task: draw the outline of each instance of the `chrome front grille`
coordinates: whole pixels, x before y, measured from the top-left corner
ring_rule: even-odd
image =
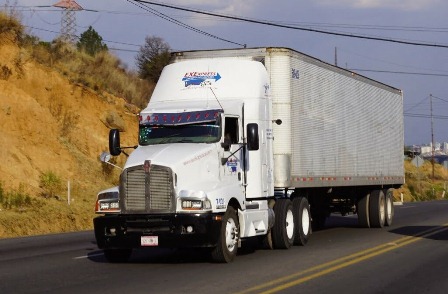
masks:
[[[120,199],[122,212],[127,213],[167,212],[174,212],[175,207],[174,206],[173,178],[171,169],[163,166],[153,165],[151,167],[149,173],[146,173],[142,165],[129,168],[122,173],[120,183]]]

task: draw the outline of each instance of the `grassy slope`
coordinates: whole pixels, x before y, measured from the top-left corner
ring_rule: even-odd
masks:
[[[118,123],[126,132],[121,136],[125,144],[134,144],[137,140],[137,108],[131,106],[123,99],[99,90],[95,91],[87,87],[70,81],[68,77],[53,68],[36,62],[29,50],[20,47],[7,36],[0,34],[0,137],[0,181],[3,192],[3,204],[14,194],[28,195],[32,203],[25,205],[18,205],[9,209],[0,203],[0,238],[5,237],[91,229],[96,192],[116,184],[119,170],[104,173],[103,163],[99,162],[99,154],[108,149],[108,125]],[[40,176],[52,171],[62,182],[54,197],[43,197]],[[71,204],[67,200],[67,184],[69,180],[71,188]],[[125,158],[119,158],[117,163],[122,164]]]

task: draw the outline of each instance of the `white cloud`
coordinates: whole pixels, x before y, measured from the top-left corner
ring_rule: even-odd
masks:
[[[417,10],[422,9],[429,8],[433,7],[442,2],[442,0],[314,0],[319,4],[327,6],[346,6],[363,9],[368,8],[385,8],[401,10]]]
[[[256,0],[249,0],[244,1],[238,0],[221,0],[223,1],[215,0],[172,0],[171,3],[181,6],[190,7],[195,7],[201,10],[201,5],[204,10],[208,10],[208,11],[212,10],[215,12],[241,15],[246,12],[250,10],[254,5],[252,4],[256,3]]]
[[[259,0],[243,0],[245,1],[237,0],[173,0],[164,2],[178,6],[185,7],[221,14],[239,16],[250,16],[255,7],[257,7],[257,3],[262,2]],[[189,22],[192,26],[202,26],[207,27],[217,25],[221,23],[222,19],[205,16],[196,15],[195,19]]]

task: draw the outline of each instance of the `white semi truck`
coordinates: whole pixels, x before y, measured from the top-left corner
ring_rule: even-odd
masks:
[[[100,192],[97,197],[96,212],[102,215],[93,219],[98,248],[103,249],[107,259],[112,262],[127,261],[133,249],[148,246],[171,247],[210,247],[212,259],[218,262],[231,262],[243,240],[257,238],[263,247],[286,249],[295,244],[305,246],[314,227],[321,227],[330,213],[357,213],[360,227],[380,227],[391,225],[393,218],[393,190],[404,183],[403,158],[403,98],[400,90],[287,48],[239,49],[178,52],[173,54],[173,62],[164,68],[148,105],[139,115],[139,146],[129,155],[120,177],[119,186]],[[111,130],[109,136],[110,153],[116,157],[121,152],[119,130]]]

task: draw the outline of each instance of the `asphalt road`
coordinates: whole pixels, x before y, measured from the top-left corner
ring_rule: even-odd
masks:
[[[101,250],[97,249],[92,231],[9,239],[0,239],[0,293],[214,293],[429,293],[448,293],[448,201],[433,201],[435,202],[409,203],[395,207],[395,218],[392,226],[381,229],[358,229],[356,216],[332,216],[328,222],[327,228],[313,233],[306,247],[294,247],[288,250],[255,250],[247,243],[232,264],[212,264],[203,252],[196,250],[167,250],[163,249],[141,250],[134,253],[128,264],[113,264],[107,263]]]

